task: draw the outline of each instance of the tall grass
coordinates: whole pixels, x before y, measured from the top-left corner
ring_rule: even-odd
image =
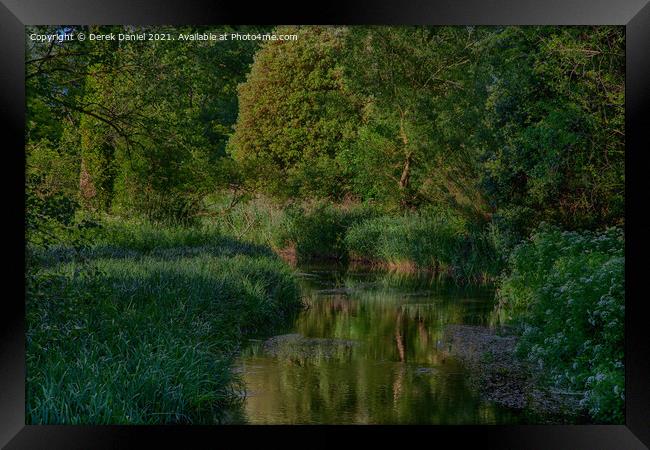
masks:
[[[280,244],[293,246],[299,259],[346,259],[348,255],[348,250],[345,239],[347,233],[350,228],[366,219],[375,216],[377,212],[368,207],[360,206],[344,208],[325,203],[307,206],[293,206],[286,209],[282,232],[277,239]]]
[[[278,239],[278,234],[283,227],[283,223],[285,216],[284,210],[271,200],[263,197],[256,197],[231,205],[232,199],[222,195],[212,197],[208,200],[209,206],[209,213],[202,222],[205,227],[217,231],[222,235],[232,237],[238,240],[261,245],[276,246]]]
[[[399,270],[419,271],[423,270],[434,271],[442,276],[464,281],[487,281],[495,278],[503,266],[503,261],[497,254],[494,237],[489,228],[469,223],[465,218],[446,209],[429,209],[396,216],[370,205],[358,204],[337,205],[325,202],[318,202],[310,204],[293,204],[281,207],[263,199],[255,199],[249,202],[243,202],[230,209],[224,207],[221,213],[210,218],[207,222],[221,233],[251,242],[269,245],[277,251],[291,248],[298,260],[329,259],[363,262]]]
[[[408,214],[393,217],[387,216],[372,218],[353,225],[348,231],[345,238],[345,245],[353,259],[367,259],[387,264],[391,267],[410,267],[414,269],[430,269],[460,279],[475,281],[487,280],[495,276],[500,268],[494,249],[487,233],[480,229],[475,229],[462,218],[442,210],[431,210],[426,212]]]
[[[213,423],[228,420],[228,413],[238,401],[238,381],[231,371],[232,359],[243,337],[267,330],[286,318],[299,302],[298,288],[288,267],[268,250],[197,230],[114,222],[97,232],[91,245],[75,253],[62,248],[41,250],[27,276],[27,406],[26,423],[106,424]]]

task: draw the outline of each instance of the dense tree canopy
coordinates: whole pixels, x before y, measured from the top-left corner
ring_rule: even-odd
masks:
[[[570,228],[619,223],[623,220],[624,176],[624,55],[623,34],[621,28],[601,27],[581,27],[553,28],[508,28],[494,34],[488,42],[489,59],[485,69],[491,77],[484,112],[485,127],[480,130],[482,145],[482,184],[492,203],[505,215],[529,217],[529,226],[542,220],[558,223]]]
[[[470,27],[358,27],[350,33],[347,60],[348,74],[355,88],[365,98],[364,119],[356,146],[346,155],[350,176],[354,181],[355,193],[363,198],[377,198],[406,207],[435,203],[448,203],[457,206],[472,206],[480,211],[483,206],[481,197],[475,188],[476,175],[471,154],[471,143],[464,138],[474,124],[467,122],[473,113],[472,102],[476,94],[471,88],[481,48],[481,33]]]
[[[301,29],[301,44],[269,43],[259,52],[246,83],[240,87],[241,108],[237,129],[230,142],[235,159],[247,165],[245,172],[258,183],[257,188],[273,194],[311,196],[349,195],[407,209],[429,204],[447,205],[473,217],[488,219],[494,216],[522,234],[541,221],[554,222],[571,228],[620,223],[623,217],[624,163],[623,95],[624,69],[623,34],[617,27],[552,27],[355,27]]]
[[[43,160],[35,153],[56,150],[60,157],[68,161],[70,179],[67,186],[78,185],[77,197],[85,208],[98,211],[110,210],[147,215],[150,219],[186,218],[195,213],[203,195],[231,182],[232,166],[225,158],[225,147],[237,114],[237,84],[243,80],[258,43],[253,41],[230,40],[223,42],[196,42],[189,48],[167,41],[100,43],[66,41],[49,43],[46,49],[36,46],[28,51],[28,99],[29,105],[28,124],[39,124],[28,128],[29,169],[38,172],[35,162]],[[124,27],[102,28],[102,32],[125,31]],[[43,131],[41,123],[53,124]],[[42,120],[47,113],[51,120]]]
[[[85,209],[147,215],[151,219],[188,218],[200,212],[205,195],[227,188],[265,193],[278,198],[356,198],[403,210],[431,205],[447,207],[479,221],[494,220],[521,237],[543,220],[574,229],[622,223],[624,190],[624,35],[618,27],[318,27],[277,27],[276,34],[298,34],[298,40],[195,42],[190,45],[170,41],[29,43],[27,52],[29,173],[40,196],[55,189],[73,193]],[[103,27],[103,32],[125,28]]]
[[[277,32],[287,34],[299,32],[299,40],[295,42],[271,41],[258,52],[246,82],[239,87],[240,109],[236,130],[231,141],[233,157],[243,166],[244,171],[255,188],[278,196],[303,196],[341,197],[347,181],[344,176],[346,169],[338,158],[355,140],[360,111],[354,92],[350,92],[344,78],[342,62],[346,29],[326,27],[280,27]]]

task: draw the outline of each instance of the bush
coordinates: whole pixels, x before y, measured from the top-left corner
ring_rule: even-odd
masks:
[[[75,200],[60,192],[50,192],[45,194],[38,189],[38,181],[28,176],[25,197],[25,236],[27,244],[26,251],[26,264],[28,268],[33,265],[38,263],[37,255],[54,247],[66,247],[69,252],[76,252],[88,246],[91,239],[101,227],[100,222],[92,214],[83,212],[78,209],[78,204]]]
[[[290,45],[271,41],[265,43],[257,53],[245,82],[239,85],[237,124],[229,142],[229,149],[246,174],[247,183],[258,191],[280,198],[287,199],[296,197],[313,198],[323,195],[332,198],[339,198],[343,193],[345,178],[341,175],[343,168],[336,156],[350,146],[355,137],[359,116],[357,100],[347,87],[342,73],[341,56],[344,50],[343,29],[339,27],[303,27],[285,26],[276,28],[277,33],[285,34],[300,33],[300,39]]]
[[[171,225],[163,226],[145,221],[132,220],[125,220],[114,218],[105,218],[103,232],[95,240],[95,246],[109,246],[142,252],[148,252],[154,249],[215,244],[219,244],[221,236],[217,231],[199,227],[186,227],[179,225]]]
[[[120,187],[125,192],[120,192],[113,204],[113,211],[123,216],[134,218],[142,218],[150,222],[165,225],[176,225],[190,226],[198,224],[198,214],[200,207],[200,198],[199,194],[184,193],[172,189],[166,190],[155,190],[148,186],[129,186],[129,189]]]
[[[308,209],[300,206],[291,206],[287,208],[283,228],[283,235],[278,237],[278,243],[286,245],[294,245],[299,258],[328,258],[345,259],[348,253],[345,240],[345,235],[349,228],[374,214],[373,210],[368,207],[357,206],[350,208],[336,207],[326,203],[320,203]]]
[[[516,247],[510,258],[509,265],[510,273],[503,281],[498,292],[499,302],[497,311],[502,321],[518,323],[523,331],[518,350],[542,373],[547,381],[557,387],[584,392],[581,403],[594,419],[602,422],[623,423],[624,371],[623,365],[624,347],[624,234],[620,228],[611,228],[601,232],[568,232],[543,225],[525,242]]]

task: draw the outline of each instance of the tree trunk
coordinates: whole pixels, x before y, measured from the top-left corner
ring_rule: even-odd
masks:
[[[409,141],[404,128],[404,115],[403,111],[400,115],[400,135],[405,154],[405,159],[401,176],[399,182],[399,186],[401,190],[407,189],[409,185],[411,164],[413,153],[412,151],[408,150]]]
[[[412,156],[412,152],[408,152],[405,160],[402,172],[399,183],[400,190],[404,190],[408,187],[410,179],[410,171]]]
[[[88,171],[85,158],[82,157],[80,169],[79,186],[82,202],[83,206],[87,208],[91,208],[93,200],[96,196],[97,192],[89,172]]]

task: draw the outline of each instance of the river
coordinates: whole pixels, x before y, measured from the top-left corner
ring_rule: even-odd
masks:
[[[468,382],[468,375],[461,364],[444,351],[443,330],[449,324],[485,325],[494,303],[494,291],[486,287],[459,287],[424,276],[352,269],[329,265],[310,265],[297,268],[304,299],[308,306],[289,321],[278,337],[265,342],[264,338],[251,340],[239,357],[236,367],[245,385],[246,397],[243,407],[244,421],[251,424],[512,424],[521,422],[520,412],[483,401]]]

